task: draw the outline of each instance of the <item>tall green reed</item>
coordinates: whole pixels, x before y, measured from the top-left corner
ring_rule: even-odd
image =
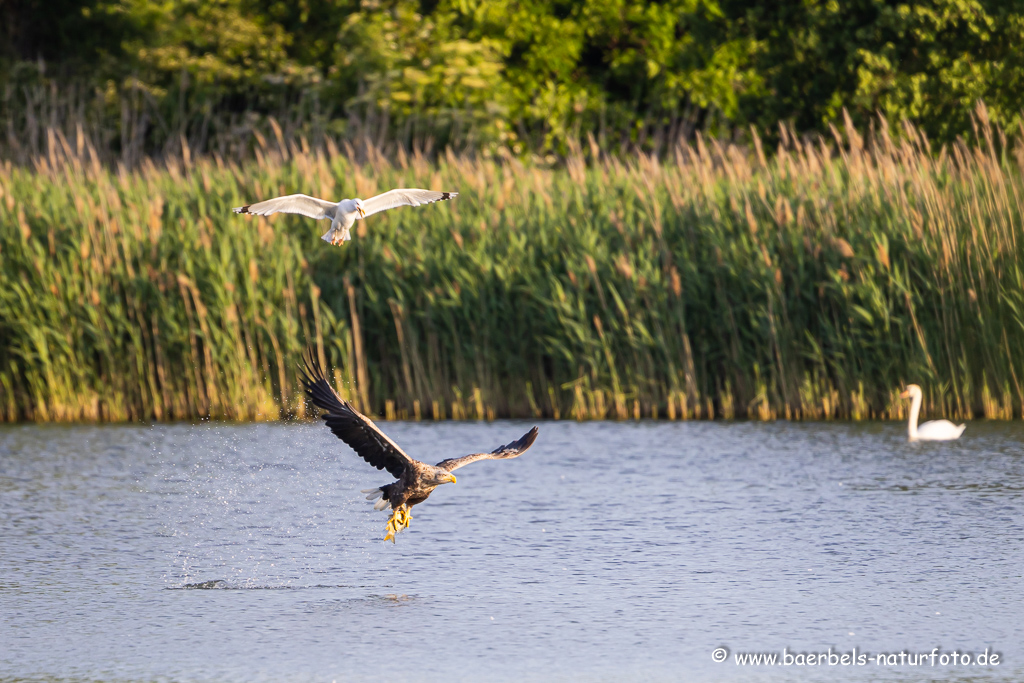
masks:
[[[897,418],[904,413],[896,392],[908,381],[925,386],[927,412],[955,417],[1016,417],[1024,405],[1023,150],[990,129],[981,108],[977,141],[936,150],[912,127],[863,140],[850,125],[826,141],[790,137],[771,154],[698,138],[665,161],[640,155],[628,159],[578,152],[557,168],[447,154],[434,161],[399,151],[393,159],[278,137],[260,143],[254,163],[236,164],[184,155],[159,166],[144,161],[136,171],[108,170],[88,150],[56,133],[32,169],[5,166],[0,172],[0,411],[3,420],[271,419],[304,413],[295,371],[308,345],[332,368],[339,392],[367,412],[391,418],[486,419],[501,416],[575,418]],[[370,195],[398,185],[458,189],[459,199],[442,205],[388,212],[358,224],[354,241],[335,249],[317,239],[325,227],[298,216],[254,218],[233,215],[230,206],[295,191],[333,198]]]

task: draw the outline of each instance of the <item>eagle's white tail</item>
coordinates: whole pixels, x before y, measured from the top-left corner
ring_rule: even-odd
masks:
[[[391,503],[383,498],[383,492],[382,488],[375,488],[373,489],[368,489],[360,491],[367,494],[366,500],[371,501],[381,498],[374,505],[374,509],[379,511],[384,509]]]

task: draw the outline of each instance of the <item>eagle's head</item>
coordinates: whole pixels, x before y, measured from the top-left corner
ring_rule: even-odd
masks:
[[[445,469],[439,468],[434,468],[432,481],[431,482],[434,486],[448,483],[456,483],[456,477]]]

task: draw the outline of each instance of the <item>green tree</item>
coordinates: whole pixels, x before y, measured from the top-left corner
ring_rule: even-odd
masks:
[[[737,123],[753,123],[770,130],[780,120],[790,121],[798,131],[823,130],[841,117],[842,108],[847,108],[861,126],[881,112],[894,122],[904,118],[917,122],[932,137],[944,141],[970,130],[970,116],[978,100],[985,100],[993,117],[1005,125],[1015,121],[1024,102],[1020,86],[1024,70],[1019,48],[1024,41],[1024,4],[1019,1],[931,0],[910,3],[879,0],[788,0],[772,4],[747,0],[723,0],[723,16],[714,28],[711,43],[745,39],[757,46],[751,64],[764,86],[743,94]]]
[[[387,0],[383,2],[363,0],[360,10],[349,15],[340,29],[330,73],[337,79],[340,92],[356,93],[349,104],[368,103],[395,120],[395,124],[411,126],[419,120],[440,131],[470,133],[482,144],[507,140],[509,135],[505,123],[509,113],[510,86],[505,78],[500,46],[491,38],[466,39],[453,23],[454,14],[441,8],[428,15],[420,13],[420,3],[407,0]]]
[[[349,120],[373,118],[375,134],[408,140],[427,137],[487,149],[562,151],[588,133],[642,144],[652,130],[685,134],[691,127],[709,127],[720,134],[754,125],[770,132],[783,120],[800,132],[824,131],[847,110],[862,127],[881,112],[893,122],[907,117],[938,142],[969,132],[976,101],[984,100],[993,119],[1005,127],[1018,122],[1024,102],[1024,0],[848,0],[659,0],[87,0],[0,0],[0,79],[20,85],[50,79],[49,86],[81,78],[109,95],[108,126],[119,129],[123,113],[117,98],[143,89],[163,132],[151,132],[150,148],[198,121],[219,120],[224,130],[243,113],[262,115],[292,111],[296,121],[311,100],[339,133]],[[9,111],[20,96],[15,86],[2,105]],[[33,65],[38,57],[49,63],[43,71]]]

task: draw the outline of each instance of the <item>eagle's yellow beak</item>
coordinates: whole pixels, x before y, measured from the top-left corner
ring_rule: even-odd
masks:
[[[450,479],[450,482],[454,484],[457,483],[457,480],[455,476],[453,475],[449,475]]]

